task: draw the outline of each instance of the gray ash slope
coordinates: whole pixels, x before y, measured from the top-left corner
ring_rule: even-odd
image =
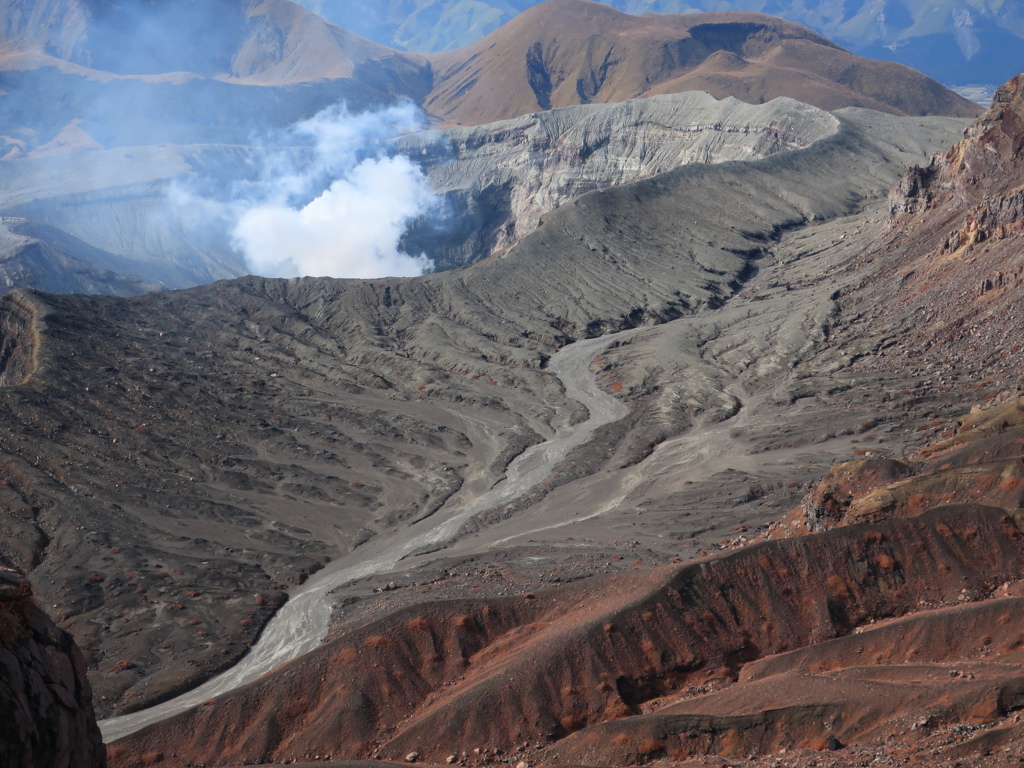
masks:
[[[464,265],[503,251],[535,229],[544,214],[582,194],[647,178],[683,165],[755,159],[806,146],[838,129],[838,121],[830,113],[785,97],[761,105],[747,104],[731,97],[719,100],[703,92],[687,92],[619,103],[566,107],[482,126],[423,132],[396,141],[395,146],[422,166],[434,190],[443,195],[443,221],[427,220],[415,223],[402,242],[409,253],[428,252],[439,270]]]
[[[462,270],[407,280],[245,279],[131,299],[12,292],[4,299],[5,387],[0,391],[3,521],[8,556],[32,572],[36,589],[85,648],[102,712],[140,707],[194,684],[244,654],[289,584],[328,559],[435,509],[456,491],[471,499],[496,482],[515,450],[550,434],[557,423],[580,418],[543,365],[552,351],[576,338],[698,314],[722,305],[749,279],[783,233],[855,213],[886,194],[908,162],[920,162],[955,139],[963,123],[951,119],[903,118],[857,110],[840,114],[840,130],[808,147],[751,162],[680,168],[642,182],[586,195],[558,209],[503,256]],[[618,446],[623,432],[612,430],[601,438]]]
[[[442,214],[414,223],[403,244],[408,253],[428,253],[440,270],[472,263],[505,248],[535,228],[541,215],[581,193],[641,179],[687,163],[757,158],[811,143],[835,128],[835,120],[825,112],[784,98],[759,107],[692,93],[618,104],[575,107],[476,128],[426,132],[392,143],[388,150],[407,154],[424,167],[433,188],[446,198]],[[209,188],[225,196],[231,179],[247,178],[265,148],[240,145],[174,145],[104,150],[89,149],[55,155],[9,160],[0,165],[0,175],[7,183],[0,199],[10,252],[0,265],[0,277],[11,287],[33,287],[45,291],[133,294],[161,285],[176,288],[244,275],[246,268],[241,256],[232,249],[224,221],[202,216],[203,197],[178,206],[176,194]],[[43,268],[40,248],[59,258],[50,268]],[[288,151],[301,155],[303,148],[292,147]],[[70,161],[77,172],[66,172]]]

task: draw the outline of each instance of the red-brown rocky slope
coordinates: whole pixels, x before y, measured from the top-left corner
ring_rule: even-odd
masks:
[[[903,378],[925,381],[901,393],[908,398],[963,392],[963,374],[971,375],[977,387],[1000,390],[999,407],[992,409],[994,395],[954,425],[937,419],[918,427],[930,440],[920,453],[902,460],[869,457],[834,467],[778,531],[811,531],[899,514],[914,514],[934,504],[968,501],[1012,508],[1022,506],[1022,402],[1013,398],[1022,390],[1017,356],[1024,348],[1024,320],[1017,308],[1024,283],[1024,74],[998,88],[991,108],[965,132],[964,139],[944,153],[936,154],[927,167],[911,167],[889,197],[890,215],[886,230],[856,265],[875,272],[841,297],[842,313],[836,338],[841,345],[858,327],[871,329],[872,348],[859,354],[846,373],[902,372]]]
[[[868,738],[915,707],[911,683],[901,700],[863,699],[856,687],[837,693],[803,687],[814,717],[800,714],[801,728],[779,731],[779,717],[758,715],[741,740],[727,734],[736,723],[637,717],[654,706],[718,716],[744,708],[763,713],[776,710],[781,691],[762,708],[758,698],[740,692],[744,705],[709,706],[703,693],[732,685],[752,661],[838,638],[879,620],[987,596],[1004,584],[1024,579],[1024,537],[1014,517],[997,508],[961,505],[937,509],[924,515],[763,544],[718,558],[572,589],[499,602],[439,604],[414,607],[346,635],[242,689],[117,742],[110,752],[116,766],[143,766],[142,755],[163,754],[162,766],[296,760],[314,757],[400,759],[412,752],[433,763],[463,753],[467,764],[480,764],[523,747],[545,762],[635,765],[669,749],[674,756],[719,752],[745,754],[811,744],[828,738],[833,727],[844,742]],[[951,703],[948,717],[959,717],[976,702],[971,717],[1001,718],[1000,692],[1024,671],[1017,656],[1007,656],[992,684],[964,693],[969,704]],[[639,754],[623,747],[642,743],[652,722],[683,735]],[[950,647],[935,663],[977,653]],[[1006,629],[1007,641],[992,650],[1014,650],[1015,629]],[[685,738],[692,730],[725,738]],[[626,737],[606,739],[609,727]]]
[[[902,461],[869,458],[835,465],[807,496],[799,507],[774,529],[774,535],[789,535],[899,516],[911,516],[933,506],[955,502],[991,505],[1009,509],[1024,508],[1024,399],[1013,399],[1006,404],[976,410],[940,432],[943,439],[925,446],[914,455]]]
[[[550,0],[526,11],[484,39],[464,49],[428,57],[435,71],[434,88],[423,103],[427,111],[451,122],[480,124],[556,107],[595,102],[616,102],[647,95],[702,89],[721,99],[729,95],[754,104],[785,95],[828,110],[855,105],[898,114],[936,114],[965,117],[978,115],[979,108],[921,74],[900,65],[857,58],[810,30],[779,18],[753,13],[728,13],[630,16],[589,0]]]
[[[817,490],[813,522],[804,509],[778,533],[828,529],[814,535],[781,538],[712,559],[565,590],[505,601],[417,606],[342,635],[319,650],[217,701],[118,741],[112,753],[116,765],[140,765],[144,755],[162,755],[162,765],[406,756],[471,764],[507,759],[577,764],[627,765],[713,754],[744,757],[804,749],[838,749],[837,761],[862,761],[864,751],[882,748],[917,763],[969,759],[1001,765],[1020,756],[1024,631],[1019,619],[1024,538],[1019,522],[1022,406],[1014,403],[966,419],[958,432],[945,423],[931,426],[948,439],[912,457],[840,468]],[[934,194],[893,225],[891,250],[874,253],[884,276],[883,259],[917,260],[926,270],[939,234],[934,217],[968,217],[963,208],[1015,194],[1020,80],[1002,88],[995,106],[955,149],[934,163],[934,178],[918,185]],[[904,290],[901,284],[874,278],[841,297],[846,318],[858,298]],[[955,350],[979,365],[991,350],[954,334]],[[855,366],[907,365],[893,350],[883,358],[863,357]],[[931,308],[950,317],[972,318],[969,302]],[[917,297],[949,288],[926,280],[905,303],[913,311]],[[950,268],[962,286],[967,263]],[[856,503],[874,498],[882,502],[862,509]],[[1011,225],[1002,241],[1015,238]]]

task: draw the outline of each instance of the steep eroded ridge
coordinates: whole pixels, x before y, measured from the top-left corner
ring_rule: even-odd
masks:
[[[965,132],[964,138],[949,150],[934,156],[930,164],[909,169],[890,197],[889,233],[869,250],[865,258],[878,266],[875,276],[853,290],[843,303],[852,319],[873,325],[880,348],[900,341],[885,358],[869,356],[859,361],[853,370],[868,371],[897,368],[909,364],[948,384],[964,374],[989,377],[997,387],[1013,386],[1020,378],[1015,356],[1024,348],[1024,319],[1016,307],[1024,279],[1024,84],[1024,74],[999,87],[991,108]]]
[[[426,221],[414,227],[405,238],[406,251],[429,253],[441,270],[463,265],[503,251],[536,229],[547,212],[585,193],[641,180],[683,165],[757,160],[780,152],[803,148],[838,131],[839,119],[824,111],[784,97],[759,106],[748,104],[731,97],[720,100],[700,91],[632,100],[616,104],[593,104],[557,109],[477,127],[424,132],[398,140],[395,145],[423,166],[434,189],[441,194],[451,215],[437,231],[437,222]]]

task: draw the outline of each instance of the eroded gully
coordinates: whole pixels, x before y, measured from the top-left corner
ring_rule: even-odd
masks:
[[[559,377],[569,397],[584,405],[591,415],[585,422],[560,428],[554,438],[529,448],[508,466],[506,478],[471,503],[450,502],[433,515],[399,531],[380,536],[328,565],[291,594],[289,600],[266,626],[257,643],[238,664],[196,688],[169,701],[138,712],[101,721],[100,725],[105,741],[109,743],[191,707],[245,685],[273,669],[316,648],[328,634],[333,604],[329,592],[350,581],[390,571],[406,556],[424,548],[449,542],[469,517],[512,500],[543,482],[570,450],[586,441],[595,429],[623,417],[627,411],[626,406],[600,390],[589,364],[605,347],[637,332],[633,330],[572,343],[552,356],[547,369]]]

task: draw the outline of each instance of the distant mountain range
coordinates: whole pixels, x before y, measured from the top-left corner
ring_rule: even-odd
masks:
[[[630,14],[659,13],[667,14],[718,11],[751,11],[779,16],[818,31],[858,55],[904,63],[950,85],[1002,82],[1020,70],[1024,52],[1024,3],[1019,0],[968,3],[964,0],[889,0],[834,2],[779,0],[604,0],[605,4]],[[501,26],[516,15],[537,4],[539,0],[389,0],[378,2],[339,0],[297,0],[301,5],[352,31],[390,47],[416,51],[445,51],[468,45]]]

